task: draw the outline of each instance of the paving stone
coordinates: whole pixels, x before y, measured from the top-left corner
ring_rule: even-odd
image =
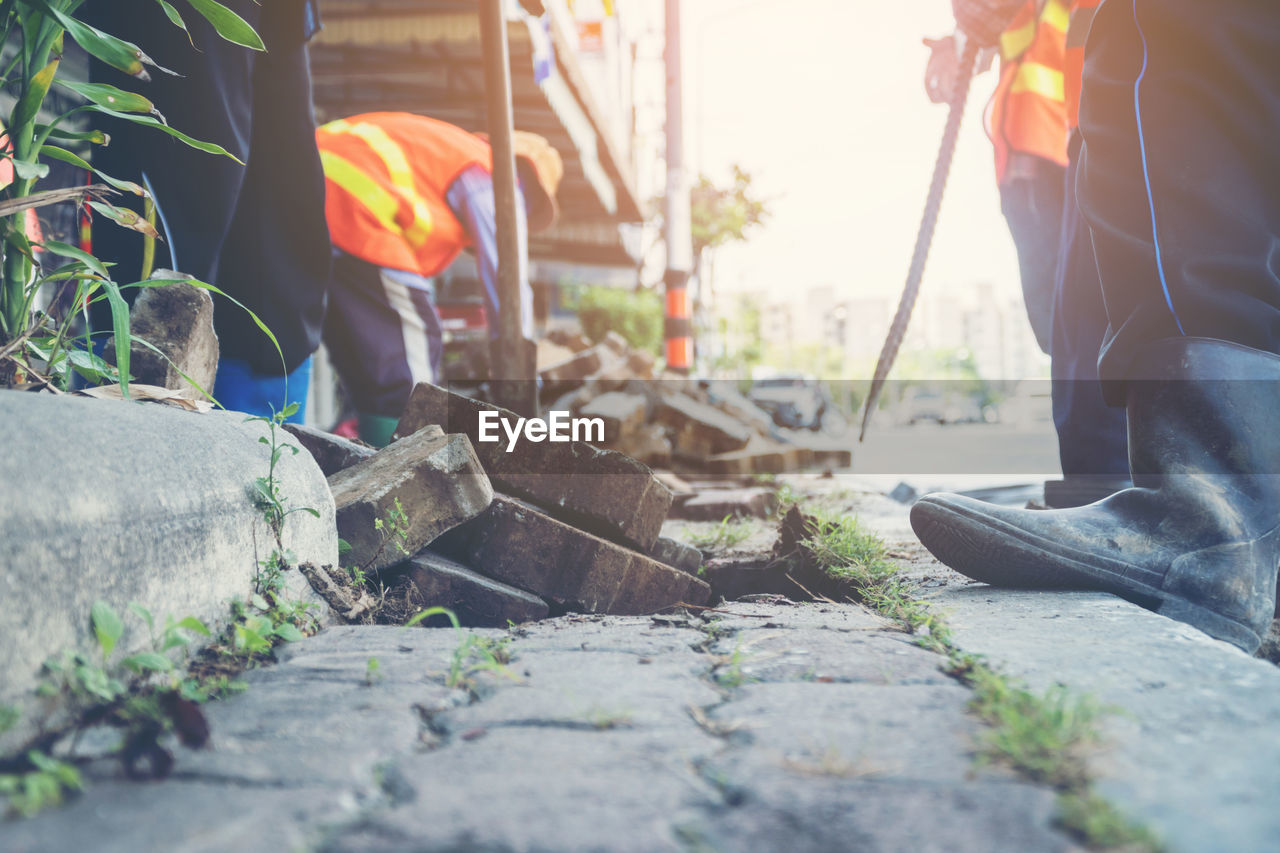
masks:
[[[747,448],[739,451],[711,456],[706,459],[704,468],[708,474],[728,476],[748,476],[758,474],[778,474],[801,470],[812,458],[812,454],[800,448],[768,441],[755,436]]]
[[[219,342],[213,326],[213,300],[208,292],[185,282],[176,281],[162,286],[142,288],[130,311],[130,332],[158,349],[159,353],[135,341],[130,348],[130,372],[135,382],[178,390],[191,389],[193,382],[206,393],[212,394],[219,356]],[[116,360],[114,337],[108,343],[105,358],[114,364]]]
[[[684,501],[678,508],[673,517],[694,521],[720,521],[727,517],[768,519],[778,510],[779,502],[776,492],[767,488],[750,488],[746,489],[719,489],[700,493]]]
[[[540,598],[482,575],[441,555],[425,550],[403,565],[422,598],[421,607],[443,606],[453,610],[463,625],[486,627],[505,627],[509,621],[519,624],[545,618],[549,611],[547,604]]]
[[[499,494],[485,513],[441,538],[438,549],[485,574],[573,609],[597,613],[639,614],[656,612],[681,602],[698,605],[705,603],[711,590],[704,582],[641,554],[555,520],[529,504]]]
[[[506,442],[478,442],[480,412],[495,412],[514,423],[517,417],[509,411],[456,394],[423,382],[414,389],[396,435],[405,435],[428,423],[443,423],[448,432],[469,435],[485,471],[500,490],[534,503],[557,518],[605,538],[647,550],[655,542],[672,503],[672,495],[645,465],[621,453],[602,449],[584,442],[557,443],[520,441],[511,453],[506,451]]]
[[[581,408],[580,413],[581,417],[600,418],[604,423],[605,444],[616,445],[634,432],[645,423],[647,407],[647,401],[643,396],[610,391],[595,398]]]
[[[703,557],[702,552],[692,546],[667,537],[660,537],[649,553],[656,560],[685,572],[696,576],[703,563]]]
[[[753,429],[712,406],[697,401],[681,394],[668,393],[663,395],[654,415],[657,421],[673,428],[676,432],[674,443],[678,452],[691,456],[700,457],[736,451],[745,447],[753,434]]]
[[[673,448],[664,428],[656,424],[644,424],[610,448],[618,451],[647,465],[657,467],[666,467],[672,463]]]
[[[299,424],[287,423],[283,427],[297,438],[302,447],[310,453],[327,478],[374,455],[376,449],[315,428]]]
[[[543,382],[549,384],[560,384],[584,380],[599,370],[603,364],[602,355],[598,348],[593,348],[575,354],[563,361],[549,365],[539,371],[539,375]]]
[[[392,542],[388,529],[378,530],[375,524],[381,519],[385,525],[398,500],[407,519],[407,533],[402,542],[404,550],[414,554],[445,531],[482,513],[493,498],[492,488],[466,435],[435,436],[428,430],[396,442],[362,462],[336,474],[328,481],[337,507],[338,534],[352,546],[345,561],[374,572],[401,561],[404,553]]]

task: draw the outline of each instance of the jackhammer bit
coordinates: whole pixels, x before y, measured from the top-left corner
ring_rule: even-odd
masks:
[[[878,359],[872,383],[863,412],[859,441],[863,441],[873,412],[906,333],[919,291],[927,258],[930,250],[945,189],[953,159],[972,79],[977,65],[979,46],[970,39],[965,45],[959,63],[960,71],[949,104],[949,112],[906,282],[898,307]]]

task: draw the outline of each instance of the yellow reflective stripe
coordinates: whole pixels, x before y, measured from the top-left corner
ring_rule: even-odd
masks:
[[[413,248],[419,248],[427,242],[433,230],[433,222],[430,210],[424,199],[418,194],[412,170],[403,150],[380,126],[367,122],[351,123],[344,120],[338,120],[325,126],[326,130],[336,133],[349,133],[359,138],[369,146],[386,167],[393,186],[398,190],[409,204],[413,213],[413,221],[401,232]]]
[[[1020,66],[1011,86],[1010,93],[1030,92],[1057,101],[1065,101],[1065,76],[1062,71],[1038,63],[1026,62]]]
[[[1000,51],[1002,60],[1010,61],[1021,55],[1030,47],[1034,40],[1037,27],[1037,21],[1033,19],[1023,26],[1015,30],[1009,30],[1002,34]]]
[[[1060,0],[1049,0],[1041,16],[1041,20],[1051,27],[1062,33],[1066,33],[1070,23],[1070,11],[1068,5]]]
[[[386,228],[396,233],[404,234],[396,220],[399,207],[398,200],[375,180],[353,163],[336,153],[321,148],[320,155],[325,176],[357,200]]]

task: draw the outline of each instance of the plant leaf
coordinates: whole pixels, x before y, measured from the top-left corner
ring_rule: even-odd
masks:
[[[154,619],[151,612],[136,602],[130,602],[127,607],[133,614],[143,620],[149,630],[154,630]]]
[[[24,128],[34,120],[48,92],[60,63],[60,59],[54,59],[32,77],[26,91],[15,107],[10,122],[10,127],[17,131]]]
[[[99,145],[108,145],[110,141],[110,136],[99,130],[93,130],[82,132],[71,131],[42,124],[36,126],[37,136],[47,134],[49,138],[71,141],[83,141]]]
[[[274,630],[274,635],[287,642],[298,642],[304,639],[304,636],[298,628],[290,623],[286,622],[277,626]]]
[[[120,664],[138,674],[148,671],[157,672],[164,672],[172,670],[173,664],[166,656],[153,652],[143,652],[124,659]]]
[[[110,66],[138,79],[149,80],[150,76],[145,69],[144,63],[154,65],[138,46],[105,33],[54,8],[42,0],[35,1],[59,22],[79,45],[87,52]]]
[[[60,78],[55,81],[59,86],[76,93],[86,100],[104,107],[122,112],[154,114],[156,110],[154,103],[142,95],[126,91],[112,85],[95,83],[85,83]]]
[[[123,633],[124,627],[120,617],[110,605],[98,599],[91,607],[91,621],[104,658],[110,655],[120,637]]]
[[[41,155],[50,157],[70,164],[95,174],[101,179],[117,189],[145,198],[150,198],[151,194],[143,187],[134,182],[114,178],[96,169],[88,162],[74,153],[60,147],[46,144],[41,149]]]
[[[156,128],[178,139],[189,146],[208,153],[230,157],[243,165],[242,161],[217,144],[198,140],[191,137],[163,123],[151,116],[117,111],[97,104],[91,104],[81,108],[87,110],[98,112],[135,123]]]
[[[101,261],[91,254],[77,247],[55,240],[46,240],[41,245],[49,251],[64,257],[72,258],[81,262],[92,271],[103,278],[110,278],[108,271]]]
[[[142,216],[135,211],[103,202],[90,201],[88,206],[125,228],[140,232],[146,236],[158,239],[162,239],[156,228]]]
[[[12,162],[14,168],[14,172],[17,178],[23,180],[36,180],[47,176],[49,172],[49,165],[42,163],[36,163],[15,159],[17,158],[6,158]]]
[[[117,285],[108,279],[104,279],[102,284],[105,289],[112,317],[113,332],[117,341],[130,341],[129,307],[123,298]],[[124,399],[129,399],[130,347],[124,346],[116,349],[116,367],[119,372],[121,393]]]
[[[212,25],[221,37],[233,43],[259,51],[265,50],[265,46],[253,27],[237,14],[215,0],[188,0],[189,4]]]
[[[172,23],[184,31],[193,47],[195,44],[185,22],[178,11],[166,0],[156,0]]]
[[[212,636],[210,630],[203,621],[193,616],[189,616],[176,623],[176,627],[182,628],[198,635],[206,637]]]

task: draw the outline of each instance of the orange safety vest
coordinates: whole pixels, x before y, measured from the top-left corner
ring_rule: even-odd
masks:
[[[1064,71],[1065,71],[1067,121],[1069,130],[1079,126],[1079,111],[1085,43],[1090,30],[1095,12],[1104,0],[1072,0],[1067,34]]]
[[[444,270],[472,240],[449,207],[445,198],[450,186],[465,169],[475,165],[492,172],[492,152],[488,143],[463,129],[441,121],[409,113],[367,113],[328,123],[317,129],[317,140],[326,180],[326,215],[333,244],[347,253],[378,266],[432,276]]]
[[[994,144],[998,180],[1002,181],[1012,152],[1035,155],[1064,166],[1067,162],[1066,100],[1064,73],[1066,36],[1069,20],[1068,0],[1047,0],[1039,11],[1037,0],[1029,0],[1000,39],[1001,77],[987,111],[987,130]]]

